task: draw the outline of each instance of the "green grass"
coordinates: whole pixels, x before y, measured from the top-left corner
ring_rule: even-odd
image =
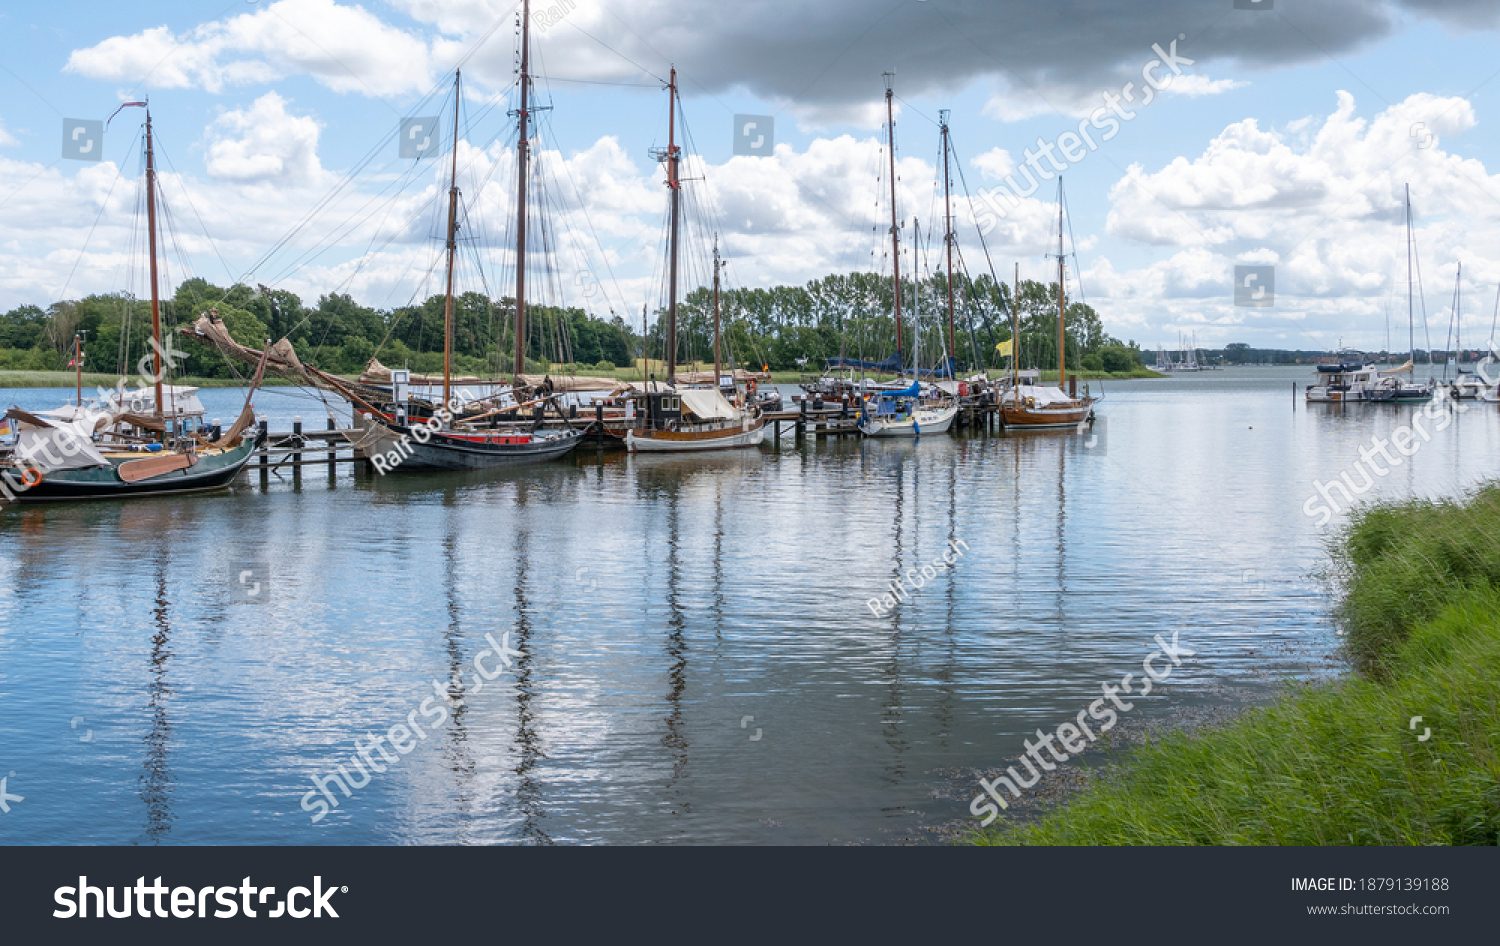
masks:
[[[1461,503],[1410,503],[1366,508],[1355,517],[1333,556],[1344,593],[1340,615],[1359,673],[1330,685],[1297,685],[1274,705],[1250,712],[1225,727],[1204,733],[1178,734],[1131,753],[1129,763],[1033,824],[996,825],[971,839],[979,844],[1155,844],[1342,845],[1496,844],[1500,831],[1500,553],[1492,539],[1500,525],[1500,487],[1490,486]]]

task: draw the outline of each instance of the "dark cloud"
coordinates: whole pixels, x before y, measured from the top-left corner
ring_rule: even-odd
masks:
[[[1438,0],[1279,0],[1271,11],[1235,10],[1232,0],[1158,0],[1147,5],[1110,0],[1076,0],[980,2],[973,0],[897,0],[893,2],[834,0],[818,3],[619,0],[595,11],[582,7],[546,31],[548,69],[558,75],[619,79],[642,76],[632,61],[659,75],[674,61],[685,77],[685,89],[715,94],[739,87],[809,117],[846,117],[880,97],[882,71],[896,71],[899,93],[907,96],[957,90],[977,80],[993,80],[1010,95],[1065,99],[1124,82],[1152,59],[1151,45],[1179,37],[1179,53],[1196,60],[1195,72],[1231,62],[1254,67],[1275,67],[1346,55],[1387,37],[1413,15],[1463,27],[1492,26],[1500,15],[1497,5]],[[480,65],[499,83],[508,83],[514,67],[504,41],[491,43]]]

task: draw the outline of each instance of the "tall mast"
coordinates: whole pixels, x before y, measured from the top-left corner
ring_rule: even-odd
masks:
[[[679,154],[675,142],[675,106],[677,95],[675,80],[675,66],[670,71],[669,92],[669,143],[666,158],[668,169],[668,186],[671,193],[671,209],[669,263],[669,288],[668,323],[666,337],[666,382],[670,385],[675,384],[677,307],[678,253],[680,201]]]
[[[953,359],[956,366],[956,350],[954,330],[953,246],[954,238],[952,223],[949,166],[949,131],[947,121],[949,110],[940,110],[940,125],[943,143],[943,161],[945,208],[945,242],[947,249],[948,350],[947,356]]]
[[[1018,388],[1019,327],[1019,266],[1018,261],[1015,266],[1013,289],[1013,296],[1011,302],[1012,324],[1012,344],[1011,348],[1012,368],[1012,392]]]
[[[525,365],[527,326],[525,294],[525,271],[527,224],[527,187],[529,164],[528,94],[529,86],[529,0],[522,1],[520,88],[518,119],[517,250],[516,265],[515,324],[514,383],[519,386]]]
[[[1413,377],[1415,377],[1414,320],[1414,306],[1413,287],[1412,236],[1411,208],[1409,192],[1409,183],[1405,187],[1405,200],[1408,260],[1408,294],[1409,338],[1409,356],[1413,366]]]
[[[446,410],[450,400],[453,333],[454,297],[453,293],[456,244],[458,190],[456,186],[456,166],[459,130],[459,110],[461,86],[460,72],[455,70],[455,97],[453,151],[450,176],[450,185],[447,233],[447,264],[444,327],[444,363],[442,408]]]
[[[714,271],[713,294],[714,316],[714,384],[715,390],[719,390],[721,374],[721,331],[720,298],[720,271],[721,263],[719,255],[717,237],[714,246]]]
[[[888,111],[888,145],[890,172],[892,257],[893,265],[894,317],[896,332],[896,344],[899,366],[898,375],[904,373],[903,336],[901,309],[901,285],[899,271],[899,232],[897,218],[894,149],[893,92],[892,84],[894,73],[884,72],[886,88],[886,99]]]
[[[1064,321],[1065,305],[1064,288],[1063,223],[1063,198],[1062,181],[1060,176],[1059,181],[1059,251],[1058,255],[1059,275],[1059,285],[1058,300],[1059,310],[1058,339],[1059,343],[1058,364],[1059,376],[1058,389],[1065,392],[1065,328]]]
[[[162,386],[163,375],[158,275],[156,201],[155,195],[156,175],[154,163],[154,144],[150,112],[147,106],[146,119],[146,169],[149,251],[149,270],[151,286],[151,304],[154,368],[153,374],[155,403],[158,416],[165,416]],[[165,441],[165,426],[160,437]]]
[[[1460,260],[1457,267],[1454,308],[1454,344],[1455,354],[1454,358],[1455,372],[1461,364],[1462,349],[1461,344],[1461,281],[1462,265]],[[1445,378],[1447,372],[1445,367]]]

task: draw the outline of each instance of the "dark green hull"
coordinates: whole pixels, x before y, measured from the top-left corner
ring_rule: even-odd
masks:
[[[41,482],[29,488],[22,487],[20,471],[13,467],[5,469],[0,492],[13,501],[28,503],[100,500],[200,492],[224,488],[240,473],[254,452],[254,439],[247,439],[234,449],[221,454],[204,456],[192,467],[132,483],[121,480],[115,467],[94,467],[50,472],[43,475]]]

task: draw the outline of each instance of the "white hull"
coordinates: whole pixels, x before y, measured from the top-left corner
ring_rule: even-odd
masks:
[[[866,436],[875,437],[913,437],[922,434],[936,434],[948,431],[958,411],[957,406],[937,409],[920,408],[913,415],[895,419],[874,418],[868,421],[861,429]]]
[[[627,449],[632,452],[682,453],[758,446],[764,441],[764,423],[758,422],[756,426],[738,430],[720,436],[706,437],[690,437],[642,436],[638,430],[627,430],[625,438]]]

